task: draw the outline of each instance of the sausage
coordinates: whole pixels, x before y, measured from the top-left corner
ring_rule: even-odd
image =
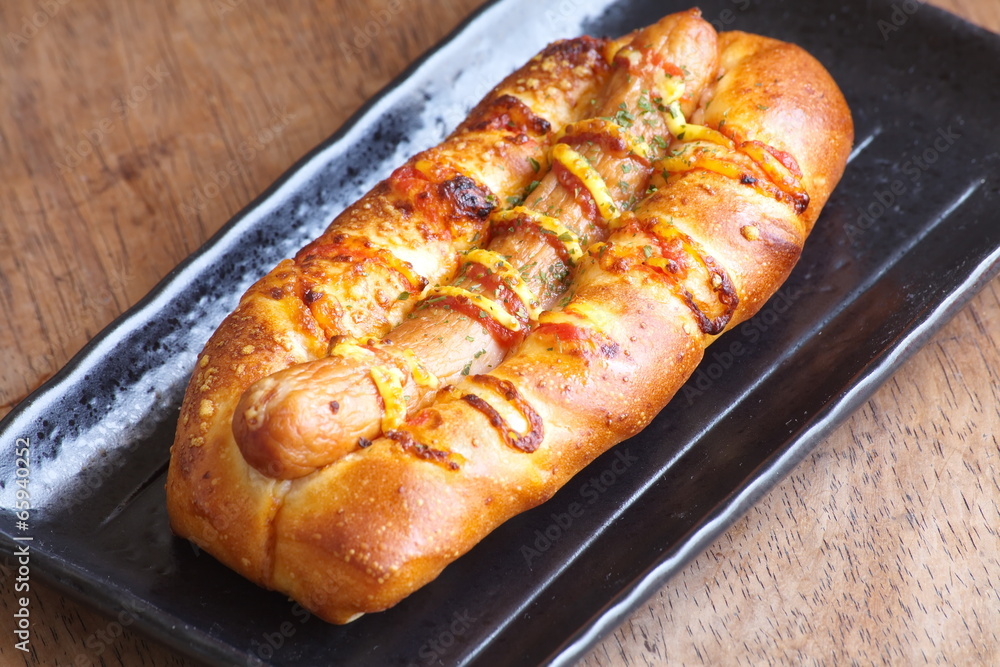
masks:
[[[402,417],[431,400],[439,387],[495,367],[533,324],[535,313],[551,308],[568,287],[574,262],[588,244],[605,239],[616,216],[645,195],[654,160],[665,155],[673,139],[667,127],[668,105],[676,100],[683,113],[690,114],[717,69],[716,31],[694,11],[669,16],[619,45],[613,57],[614,71],[593,107],[594,118],[566,127],[559,143],[552,166],[522,205],[494,215],[489,252],[477,250],[466,255],[465,269],[449,290],[432,289],[405,321],[379,341],[337,345],[332,356],[290,367],[257,382],[246,391],[234,415],[233,430],[243,455],[258,471],[285,479],[301,477],[374,440],[381,432],[395,428]],[[588,185],[571,171],[573,151],[583,157],[585,178],[591,166],[597,177]]]

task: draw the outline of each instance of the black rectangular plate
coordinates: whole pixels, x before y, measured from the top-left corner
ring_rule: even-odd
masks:
[[[755,319],[724,336],[710,349],[700,371],[646,431],[599,459],[546,504],[505,524],[433,582],[395,608],[338,628],[317,620],[281,596],[255,587],[169,532],[162,486],[182,391],[202,344],[252,280],[322,231],[329,220],[410,154],[440,140],[491,85],[554,38],[582,34],[619,35],[687,6],[683,2],[570,0],[546,7],[530,0],[507,0],[486,6],[357,114],[343,129],[305,158],[3,420],[0,466],[0,547],[14,550],[15,439],[27,438],[31,445],[33,572],[110,614],[131,613],[135,626],[185,654],[213,663],[300,665],[523,664],[574,661],[731,523],[855,408],[1000,268],[1000,135],[995,131],[1000,100],[1000,38],[933,7],[881,0],[754,2],[750,0],[711,0],[701,3],[704,16],[721,29],[743,29],[799,43],[825,64],[843,89],[854,112],[858,143],[851,162],[789,281]]]

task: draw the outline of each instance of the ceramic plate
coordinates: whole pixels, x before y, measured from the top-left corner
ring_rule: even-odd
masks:
[[[647,430],[595,461],[546,504],[503,525],[436,580],[393,609],[342,627],[326,625],[283,597],[255,587],[169,532],[164,503],[164,477],[180,400],[198,351],[249,283],[320,232],[332,217],[411,154],[440,140],[493,84],[552,39],[580,34],[619,35],[688,5],[661,1],[567,0],[544,9],[532,0],[507,0],[487,5],[374,99],[331,139],[304,158],[4,420],[2,443],[30,442],[32,573],[192,657],[214,663],[297,665],[565,664],[579,657],[733,521],[854,409],[1000,268],[1000,135],[996,131],[1000,98],[1000,38],[932,7],[882,0],[798,1],[706,0],[703,15],[721,29],[742,29],[800,43],[824,63],[844,90],[854,114],[858,141],[849,166],[788,282],[754,319],[725,335],[710,348],[699,371]],[[15,529],[16,447],[4,445],[0,460],[0,545],[9,554],[26,532]]]

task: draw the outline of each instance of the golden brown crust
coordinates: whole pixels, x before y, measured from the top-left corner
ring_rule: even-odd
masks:
[[[500,366],[485,376],[471,376],[439,394],[431,405],[408,418],[400,429],[302,479],[282,483],[258,474],[240,458],[228,426],[236,398],[251,381],[278,368],[321,354],[314,343],[319,325],[308,307],[265,299],[265,287],[253,290],[210,342],[185,402],[167,488],[175,530],[205,546],[223,562],[263,585],[286,592],[329,622],[344,623],[363,613],[385,609],[427,582],[506,519],[546,500],[574,474],[608,448],[642,429],[682,385],[717,334],[754,314],[790,272],[823,204],[841,176],[852,141],[852,119],[841,94],[823,67],[798,47],[741,32],[720,35],[720,80],[693,118],[729,138],[723,167],[682,169],[669,174],[607,243],[592,246],[574,276],[570,300],[557,317],[540,323]],[[277,337],[268,322],[295,322],[299,332]],[[219,414],[203,409],[202,397],[216,395],[226,402]],[[793,166],[775,171],[760,165],[772,158]],[[234,350],[232,339],[253,341],[250,352]],[[799,182],[809,201],[794,195]]]

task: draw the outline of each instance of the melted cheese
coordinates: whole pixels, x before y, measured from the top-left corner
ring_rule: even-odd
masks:
[[[564,244],[570,261],[575,264],[581,258],[583,254],[578,235],[567,228],[555,218],[542,214],[522,206],[518,206],[495,214],[494,219],[500,221],[508,221],[523,215],[532,219],[540,229],[553,235]]]
[[[678,103],[674,101],[669,105],[668,112],[665,118],[669,132],[679,140],[687,142],[694,141],[705,141],[732,149],[735,147],[732,141],[720,132],[706,126],[687,123]]]
[[[336,356],[366,364],[374,360],[375,354],[371,347],[376,347],[380,350],[401,360],[406,364],[412,378],[418,386],[436,388],[440,385],[439,379],[422,364],[411,349],[399,350],[392,346],[386,346],[381,344],[373,338],[364,338],[359,340],[350,340],[342,341],[333,346],[329,352],[328,356]]]
[[[524,306],[530,320],[536,320],[541,311],[537,298],[527,285],[522,276],[502,255],[493,251],[481,249],[475,249],[466,254],[466,260],[480,264],[493,272],[498,274],[504,284],[515,293]]]
[[[377,263],[398,274],[408,284],[410,289],[418,291],[428,282],[414,267],[414,261],[418,264],[426,263],[425,255],[412,249],[401,246],[398,238],[376,234],[366,237],[345,235],[332,245],[343,247],[345,255],[351,258],[351,262],[357,265],[373,264]],[[366,299],[370,296],[364,292],[364,288],[353,288],[335,298],[342,298],[347,302]],[[313,291],[322,294],[331,295],[330,285],[313,286]],[[330,261],[320,254],[320,261]],[[404,254],[409,256],[410,260],[402,258]],[[427,267],[428,273],[433,269]]]
[[[417,358],[414,352],[410,348],[403,351],[402,357],[408,366],[411,376],[416,384],[421,387],[437,388],[440,383],[439,379],[424,366]]]
[[[425,297],[430,298],[437,296],[453,297],[466,299],[485,312],[502,326],[512,331],[519,331],[522,327],[519,321],[498,303],[484,296],[456,286],[436,286],[429,289]]]
[[[672,272],[676,263],[663,257],[652,257],[645,260],[644,264],[648,265],[648,266],[660,269],[666,272]]]
[[[371,343],[371,340],[364,341],[350,340],[346,340],[338,343],[329,350],[328,355],[350,359],[361,362],[369,362],[374,356],[374,352],[362,346],[362,345]]]
[[[579,179],[590,193],[602,217],[607,221],[611,220],[617,213],[617,207],[603,178],[582,155],[564,143],[559,143],[552,147],[552,159],[561,163],[568,171]]]
[[[671,156],[657,162],[656,165],[658,169],[671,173],[679,173],[699,169],[704,169],[735,179],[740,179],[744,172],[739,166],[729,161],[720,159],[704,153],[698,153],[689,157],[682,155]]]
[[[661,69],[657,70],[654,82],[654,90],[659,93],[663,103],[668,105],[681,99],[685,92],[685,83],[682,77],[671,75]]]
[[[651,218],[656,220],[651,229],[653,235],[662,240],[665,240],[678,237],[680,233],[672,221],[665,218],[661,215],[657,214],[652,214]]]
[[[397,367],[374,366],[370,367],[370,375],[383,401],[384,409],[381,421],[381,428],[383,433],[396,429],[402,422],[406,415],[406,405],[403,395],[403,374]]]
[[[741,148],[765,173],[772,182],[782,188],[803,191],[800,179],[787,167],[776,158],[762,145],[748,141]]]
[[[384,258],[389,268],[401,275],[408,284],[413,288],[419,290],[427,281],[414,270],[412,263],[403,259],[392,250],[383,247],[379,255]]]
[[[538,320],[540,324],[550,323],[557,324],[564,323],[576,326],[586,325],[602,333],[608,333],[614,329],[615,318],[595,304],[582,301],[574,301],[561,311],[547,311],[541,314]]]
[[[756,142],[744,142],[737,147],[735,142],[716,130],[704,126],[687,123],[677,103],[670,104],[667,119],[668,130],[679,140],[686,142],[703,141],[721,146],[733,153],[743,153],[755,163],[775,186],[787,193],[805,193],[800,179],[794,172],[769,152],[765,146]],[[711,171],[730,178],[739,179],[743,177],[744,172],[737,164],[715,156],[703,150],[697,150],[693,155],[683,153],[672,155],[657,162],[657,167],[670,173],[676,173],[699,169]]]
[[[800,179],[764,147],[751,142],[746,142],[739,147],[720,157],[711,152],[701,149],[675,154],[656,162],[656,168],[662,171],[665,179],[670,174],[702,169],[760,188],[764,182],[786,195],[801,198],[807,194]],[[730,160],[741,154],[747,158],[761,171],[752,176],[747,172],[747,168]]]
[[[401,350],[392,345],[380,345],[377,346],[379,350],[400,360],[405,364],[411,377],[416,385],[420,387],[427,387],[436,389],[440,383],[439,379],[423,365],[411,349],[405,349]]]
[[[422,159],[415,162],[413,166],[418,171],[428,177],[433,177],[436,165],[430,161],[425,159]]]

